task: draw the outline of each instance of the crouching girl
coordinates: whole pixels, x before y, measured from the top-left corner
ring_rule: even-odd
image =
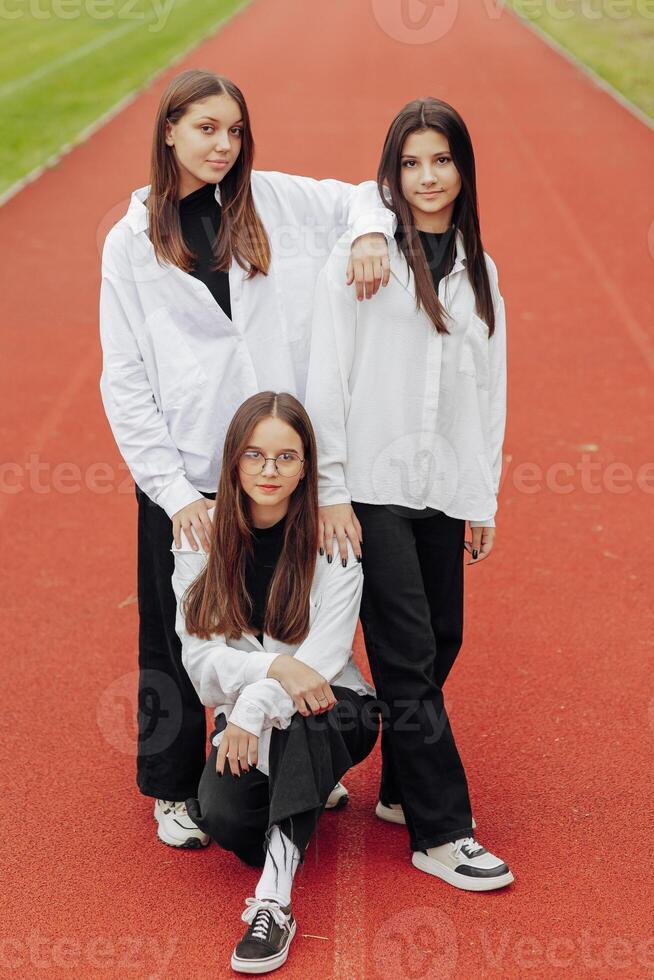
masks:
[[[285,962],[296,927],[290,904],[293,877],[332,790],[346,771],[369,755],[378,734],[378,718],[374,691],[364,680],[352,658],[352,642],[357,623],[363,580],[361,565],[350,547],[347,558],[331,564],[319,562],[316,442],[309,418],[301,403],[290,394],[265,391],[248,398],[236,412],[226,435],[221,472],[208,553],[172,545],[175,558],[173,585],[178,604],[176,628],[182,643],[182,660],[202,703],[216,708],[212,747],[199,784],[198,797],[185,801],[191,819],[214,840],[248,864],[263,867],[261,878],[241,917],[249,926],[233,953],[231,967],[238,972],[269,972]]]

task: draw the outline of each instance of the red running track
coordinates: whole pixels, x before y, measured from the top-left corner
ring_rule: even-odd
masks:
[[[491,560],[467,572],[466,642],[446,694],[469,776],[480,837],[511,863],[517,883],[502,894],[461,893],[411,868],[404,830],[379,823],[373,815],[379,756],[349,776],[350,809],[323,819],[317,865],[311,851],[293,898],[300,927],[284,975],[345,978],[596,977],[652,976],[650,775],[653,744],[651,515],[654,347],[652,279],[654,149],[651,131],[511,15],[480,1],[445,5],[437,16],[457,15],[434,44],[405,44],[386,20],[397,5],[336,0],[322,9],[298,0],[258,0],[184,61],[183,66],[210,66],[240,81],[253,109],[259,166],[357,180],[373,175],[388,121],[409,98],[430,93],[455,103],[469,124],[476,147],[485,245],[498,264],[510,331],[510,410],[496,552]],[[136,654],[135,503],[99,404],[97,304],[100,242],[135,187],[146,183],[151,120],[166,75],[52,170],[11,200],[0,212],[3,270],[2,443],[4,491],[0,496],[6,564],[3,579],[5,670],[2,753],[8,783],[3,806],[6,892],[1,971],[14,977],[226,977],[244,896],[251,893],[257,876],[213,845],[203,853],[177,853],[158,844],[148,801],[135,790],[132,752]],[[75,466],[89,480],[98,461],[112,465],[121,477],[106,494],[80,490]]]

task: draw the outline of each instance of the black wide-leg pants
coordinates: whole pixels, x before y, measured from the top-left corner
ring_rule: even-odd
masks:
[[[175,631],[176,599],[172,586],[174,556],[170,550],[173,542],[172,522],[164,510],[156,504],[137,485],[138,517],[138,574],[139,646],[137,784],[143,795],[180,802],[196,793],[205,762],[206,723],[205,710],[182,663],[181,643]]]
[[[212,746],[199,785],[197,798],[186,799],[187,810],[192,820],[224,849],[234,852],[244,863],[259,867],[264,865],[269,832],[275,824],[297,846],[302,863],[307,845],[315,829],[330,793],[348,769],[362,761],[373,749],[379,730],[378,701],[371,696],[359,694],[345,687],[331,686],[338,703],[328,712],[305,717],[296,712],[287,729],[272,728],[267,775],[255,768],[236,776],[232,775],[227,760],[221,777],[216,771],[217,747]],[[226,726],[225,715],[216,716],[216,729],[210,734],[210,740]]]
[[[413,850],[421,850],[472,834],[472,817],[466,777],[443,701],[442,687],[461,646],[463,626],[463,566],[465,522],[440,513],[420,519],[403,518],[384,506],[352,502],[362,528],[364,585],[360,615],[370,667],[378,698],[382,705],[382,744],[383,766],[380,799],[386,803],[402,803]]]

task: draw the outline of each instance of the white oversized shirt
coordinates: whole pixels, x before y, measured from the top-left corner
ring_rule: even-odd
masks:
[[[245,633],[237,641],[218,634],[206,641],[187,632],[182,603],[185,592],[206,565],[207,555],[203,550],[194,551],[184,540],[181,547],[172,546],[175,562],[172,582],[177,601],[176,630],[181,642],[183,664],[202,703],[215,708],[215,714],[223,713],[229,721],[260,738],[257,769],[268,773],[268,753],[272,727],[287,728],[296,710],[293,701],[278,681],[266,677],[273,660],[283,654],[294,656],[320,673],[328,683],[349,688],[360,694],[375,695],[374,689],[365,681],[353,659],[352,644],[357,624],[363,581],[362,570],[348,541],[348,564],[318,560],[310,592],[310,614],[309,633],[301,644],[286,644],[263,633],[263,644],[254,634]],[[214,735],[213,744],[219,745],[223,732]],[[215,507],[207,512],[213,521]]]
[[[233,260],[229,272],[232,320],[223,312],[204,283],[173,265],[158,263],[148,233],[147,186],[134,192],[126,215],[110,230],[103,249],[100,320],[103,366],[100,387],[105,410],[118,447],[137,485],[170,516],[201,496],[200,492],[217,490],[224,438],[235,411],[246,398],[262,390],[287,391],[304,401],[315,281],[337,238],[349,227],[350,240],[374,230],[392,236],[393,215],[383,207],[373,180],[357,186],[334,180],[319,181],[282,173],[253,171],[251,181],[254,204],[271,241],[272,258],[269,273],[246,280],[246,272]],[[216,184],[216,199],[220,202],[220,186]]]
[[[315,427],[318,444],[320,506],[355,501],[374,504],[392,504],[419,509],[430,507],[477,525],[494,526],[501,471],[506,411],[506,335],[504,302],[500,294],[495,263],[485,254],[493,297],[496,330],[489,340],[487,325],[476,315],[474,293],[468,276],[462,233],[456,230],[456,258],[451,272],[439,282],[439,299],[449,314],[449,335],[439,334],[424,311],[416,309],[414,276],[394,239],[391,243],[391,274],[388,286],[362,305],[349,293],[342,280],[347,259],[344,239],[340,240],[319,276],[316,289],[306,407]]]

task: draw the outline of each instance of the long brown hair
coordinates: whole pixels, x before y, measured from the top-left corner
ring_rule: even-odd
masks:
[[[379,192],[387,207],[394,211],[398,219],[396,241],[414,275],[417,307],[424,309],[439,333],[449,333],[446,322],[448,315],[438,297],[409,203],[401,191],[401,155],[407,137],[413,133],[432,129],[443,134],[448,139],[451,156],[463,183],[455,202],[452,223],[462,232],[467,262],[467,271],[475,296],[477,313],[489,326],[489,337],[493,335],[495,324],[491,290],[480,233],[474,153],[470,136],[464,121],[452,106],[436,98],[420,98],[409,103],[398,113],[388,130],[377,175]],[[456,251],[456,232],[451,238],[445,271],[451,271]],[[383,190],[384,183],[388,186],[391,198],[390,205],[386,200]]]
[[[309,632],[309,595],[314,575],[318,543],[318,505],[316,440],[308,414],[300,402],[289,393],[266,391],[249,397],[235,413],[226,435],[210,548],[205,568],[185,593],[183,607],[187,631],[204,639],[218,633],[234,639],[251,630],[252,601],[246,590],[245,577],[246,555],[252,553],[253,541],[247,495],[240,484],[239,461],[257,423],[268,417],[278,417],[292,427],[302,440],[304,460],[304,476],[290,497],[282,549],[272,579],[266,607],[264,630],[269,636],[289,644],[301,643]]]
[[[247,106],[241,90],[229,79],[204,70],[188,70],[173,78],[162,96],[157,113],[153,137],[151,156],[150,191],[148,196],[149,234],[158,260],[168,262],[188,272],[193,268],[195,257],[183,241],[178,206],[178,171],[173,147],[166,144],[166,124],[178,122],[191,105],[213,95],[228,95],[238,103],[243,121],[242,143],[238,158],[220,184],[222,215],[219,231],[214,246],[215,268],[228,272],[233,257],[251,278],[259,272],[267,274],[272,259],[269,239],[255,208],[250,181],[254,155],[254,143]]]

